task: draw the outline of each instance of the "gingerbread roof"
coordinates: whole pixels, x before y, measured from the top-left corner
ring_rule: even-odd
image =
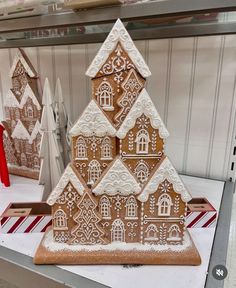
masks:
[[[30,98],[31,98],[34,105],[36,106],[37,110],[41,110],[42,108],[34,92],[29,84],[27,82],[27,84],[24,91],[22,98],[20,102],[20,108],[23,109],[23,108],[26,103],[29,97]]]
[[[33,78],[33,77],[37,77],[37,74],[35,70],[30,62],[28,58],[25,54],[23,50],[19,49],[18,49],[17,53],[14,58],[12,66],[10,70],[10,77],[13,77],[14,73],[15,70],[19,61],[20,61],[26,71],[26,72],[29,76]]]
[[[71,136],[84,135],[82,136],[89,137],[95,135],[99,137],[102,137],[106,135],[113,136],[115,136],[116,132],[116,130],[110,121],[104,113],[99,107],[95,101],[96,100],[91,100],[90,102],[80,117],[70,131]]]
[[[93,61],[87,70],[86,75],[90,77],[95,77],[112,52],[116,46],[119,41],[128,55],[134,64],[141,75],[145,78],[151,75],[151,73],[149,69],[142,56],[134,44],[134,43],[126,29],[120,19],[118,19],[109,34]]]
[[[150,194],[152,194],[156,192],[160,183],[164,181],[165,179],[169,181],[173,186],[173,188],[176,193],[181,195],[181,199],[185,202],[186,202],[190,201],[192,197],[191,196],[185,186],[177,172],[168,157],[166,156],[161,162],[156,165],[147,182],[143,188],[142,191],[138,197],[138,199],[142,202],[146,202],[148,199]]]
[[[21,121],[22,120],[18,120],[16,125],[12,133],[11,137],[14,139],[14,138],[18,139],[31,141],[31,137],[27,130]]]
[[[120,158],[116,157],[113,161],[107,168],[104,172],[103,174],[95,185],[92,190],[96,195],[100,195],[105,193],[111,196],[119,193],[123,195],[136,194],[138,194],[141,190],[141,188],[135,177],[125,164],[123,162]]]
[[[158,129],[159,133],[159,135],[162,139],[166,139],[169,135],[169,133],[166,128],[164,124],[151,99],[145,88],[144,88],[139,95],[129,112],[118,130],[116,136],[121,139],[124,139],[129,130],[133,128],[135,126],[137,118],[144,114],[150,119],[151,125],[153,128]]]
[[[7,107],[19,108],[20,103],[18,101],[15,95],[11,89],[8,92],[8,93],[4,102],[4,106]]]
[[[65,170],[59,182],[52,192],[47,200],[47,202],[50,206],[54,205],[58,198],[63,192],[68,183],[71,182],[71,183],[79,194],[82,196],[86,189],[86,184],[80,175],[77,173],[72,164],[69,164]]]
[[[40,125],[41,125],[39,121],[37,120],[35,124],[34,128],[30,136],[30,140],[29,143],[32,144],[32,143],[40,132],[41,135]]]
[[[16,108],[23,109],[29,97],[30,98],[31,98],[34,105],[36,106],[37,110],[41,110],[42,108],[35,94],[30,85],[30,84],[27,83],[22,97],[20,101],[20,104],[16,97],[13,90],[11,88],[9,91],[6,98],[4,105],[6,107],[12,107]]]

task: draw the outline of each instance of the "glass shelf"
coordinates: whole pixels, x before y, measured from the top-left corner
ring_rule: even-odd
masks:
[[[38,46],[79,44],[100,42],[104,41],[114,22],[118,18],[122,19],[134,40],[165,38],[197,36],[201,36],[223,34],[231,34],[236,33],[236,2],[233,0],[226,0],[222,1],[216,0],[193,0],[171,0],[167,1],[140,1],[134,4],[128,4],[117,6],[90,9],[86,10],[74,11],[66,9],[62,6],[53,6],[55,9],[50,8],[48,12],[44,15],[40,15],[14,19],[9,19],[0,21],[0,48]]]

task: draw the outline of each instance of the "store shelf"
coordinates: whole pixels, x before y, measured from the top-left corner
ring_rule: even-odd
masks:
[[[131,31],[128,29],[131,36],[133,40],[163,39],[168,38],[190,37],[195,36],[202,36],[234,34],[236,33],[236,23],[220,23],[211,23],[198,26],[200,24],[185,25],[181,25],[169,27],[160,27],[145,29],[140,29]],[[7,48],[30,47],[43,46],[66,45],[79,44],[98,43],[102,43],[107,37],[108,33],[93,33],[91,34],[82,34],[74,36],[69,36],[53,38],[29,39],[23,39],[6,41],[0,42],[0,48]]]
[[[183,283],[188,283],[193,288],[203,288],[205,284],[207,269],[209,272],[206,284],[208,288],[218,288],[223,287],[222,281],[215,283],[211,276],[211,268],[216,264],[224,264],[226,258],[228,233],[230,222],[231,207],[234,188],[234,183],[218,181],[195,177],[183,176],[184,181],[194,197],[199,197],[206,196],[219,212],[219,218],[216,233],[214,228],[204,229],[192,228],[190,232],[198,248],[202,258],[202,265],[193,267],[189,266],[151,266],[129,267],[107,265],[98,266],[94,265],[90,266],[55,266],[51,265],[35,266],[32,262],[32,258],[43,234],[24,234],[0,235],[0,277],[20,287],[26,288],[31,287],[33,282],[35,287],[77,287],[81,288],[94,287],[126,287],[144,287],[144,281],[148,287],[153,286],[153,282],[157,281],[150,276],[154,274],[159,280],[159,287],[173,287],[174,283],[176,288],[181,287],[185,287]],[[4,204],[0,203],[0,210],[3,210],[7,204],[6,190],[4,192],[5,200]],[[178,279],[168,277],[168,279],[164,280],[167,273],[171,275],[179,275]],[[0,198],[2,198],[3,191],[0,191]],[[213,240],[214,239],[212,254],[211,251]],[[9,192],[9,201],[12,199]],[[13,185],[11,189],[14,189],[14,180]],[[208,270],[209,259],[210,265]]]
[[[17,19],[6,20],[0,21],[0,33],[29,30],[36,29],[53,28],[65,26],[82,25],[90,25],[114,22],[117,18],[121,18],[124,21],[133,21],[133,20],[175,16],[204,13],[228,11],[232,11],[236,10],[236,2],[233,0],[207,0],[209,1],[201,0],[179,0],[177,1],[170,0],[166,1],[153,1],[135,4],[133,4],[86,10],[75,12],[69,12],[30,17]]]
[[[43,15],[22,18],[2,20],[0,22],[0,48],[60,45],[79,44],[101,42],[104,40],[111,27],[108,23],[113,23],[117,18],[121,18],[124,22],[128,22],[127,28],[134,40],[198,36],[226,34],[232,34],[236,33],[236,13],[232,12],[236,10],[236,2],[233,0],[207,0],[209,1],[200,0],[196,1],[192,0],[169,0],[165,1],[152,1],[140,3],[84,10],[79,11],[63,10]],[[90,33],[91,28],[96,33]],[[63,33],[60,29],[64,29]]]

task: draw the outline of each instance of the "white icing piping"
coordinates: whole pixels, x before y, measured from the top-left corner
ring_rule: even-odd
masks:
[[[77,121],[70,131],[71,136],[75,136],[82,135],[86,137],[89,137],[95,135],[99,137],[104,137],[105,135],[114,136],[115,136],[116,132],[116,130],[100,108],[94,100],[91,100],[89,104],[84,111],[81,116]]]
[[[141,202],[145,202],[148,200],[149,196],[150,195],[156,192],[160,183],[164,181],[166,178],[173,186],[173,188],[176,193],[181,195],[181,199],[185,202],[189,202],[192,198],[191,196],[185,187],[180,177],[170,161],[167,157],[166,157],[161,164],[156,170],[147,183],[144,187],[141,193],[138,197],[138,198]]]
[[[133,128],[135,126],[137,118],[138,118],[143,114],[150,119],[151,124],[154,129],[158,129],[159,133],[159,135],[162,139],[166,139],[169,135],[169,133],[166,128],[150,97],[147,92],[145,88],[144,88],[139,95],[133,106],[127,115],[125,119],[116,134],[118,138],[123,139],[125,138],[129,130]]]
[[[138,194],[141,190],[141,188],[139,184],[135,178],[131,173],[126,167],[120,159],[116,159],[113,163],[109,168],[109,169],[97,185],[93,188],[93,192],[97,195],[100,195],[105,193],[111,196],[119,193],[123,195]]]
[[[141,75],[145,78],[151,75],[151,73],[149,69],[142,56],[134,44],[130,36],[120,19],[118,19],[112,29],[93,61],[87,70],[86,75],[93,78],[99,71],[108,58],[110,54],[116,46],[119,41],[138,70]]]
[[[53,205],[64,190],[64,189],[69,182],[71,182],[74,187],[79,194],[82,196],[85,190],[85,187],[81,182],[78,177],[73,170],[69,164],[63,174],[59,182],[52,192],[47,200],[47,202],[50,206]]]

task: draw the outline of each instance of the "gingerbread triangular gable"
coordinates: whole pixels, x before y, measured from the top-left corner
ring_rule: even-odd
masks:
[[[37,110],[41,110],[42,109],[41,105],[40,105],[38,100],[30,85],[27,82],[27,84],[24,91],[22,98],[20,102],[19,108],[23,109],[23,108],[25,105],[28,99],[29,98],[30,98],[35,106],[36,106]]]
[[[124,139],[129,130],[133,128],[135,126],[137,118],[138,118],[143,114],[149,118],[150,118],[151,125],[154,129],[158,129],[160,138],[165,139],[169,136],[169,133],[166,128],[150,97],[145,88],[141,91],[141,92],[133,105],[133,106],[127,115],[117,132],[116,136],[121,139]]]
[[[68,183],[71,182],[71,183],[79,194],[82,196],[86,189],[86,184],[80,175],[74,169],[72,164],[69,164],[63,174],[59,182],[52,192],[47,200],[47,203],[50,205],[54,205],[57,200],[63,192]]]
[[[4,102],[4,105],[5,107],[18,108],[20,107],[20,104],[17,99],[13,91],[10,89],[7,94],[6,98]]]
[[[32,144],[35,139],[36,138],[38,134],[42,134],[40,130],[40,125],[41,125],[39,121],[37,120],[33,130],[30,136],[30,140],[29,143]]]
[[[91,100],[79,119],[77,121],[70,131],[70,135],[73,136],[84,135],[82,136],[89,137],[95,135],[99,137],[102,137],[106,135],[113,136],[115,136],[116,132],[116,130],[110,121],[94,100]]]
[[[104,172],[100,179],[98,183],[96,183],[92,190],[96,195],[100,195],[105,193],[110,196],[118,194],[125,195],[134,194],[138,194],[141,190],[141,188],[135,177],[130,170],[126,166],[121,159],[117,157],[107,168]]]
[[[149,178],[146,184],[143,188],[141,193],[138,197],[138,199],[142,202],[146,202],[148,199],[150,194],[152,194],[156,192],[160,183],[164,181],[165,180],[169,181],[173,186],[174,191],[178,194],[180,194],[182,201],[186,202],[190,201],[192,197],[191,196],[186,188],[177,172],[168,157],[166,156],[161,162],[157,164]]]
[[[14,139],[14,138],[18,139],[31,141],[31,137],[29,133],[21,121],[22,120],[18,120],[16,125],[12,133],[11,137]]]
[[[27,57],[24,52],[20,49],[18,49],[16,56],[14,58],[12,66],[10,70],[10,77],[13,77],[14,75],[15,70],[19,61],[23,66],[26,72],[29,76],[33,78],[33,77],[37,77],[37,74],[35,70]]]
[[[126,29],[120,19],[118,19],[109,34],[93,61],[87,70],[86,75],[94,78],[97,74],[112,52],[116,46],[119,41],[137,69],[140,74],[145,78],[151,75],[151,73],[149,69],[142,56],[134,44],[134,43]]]

